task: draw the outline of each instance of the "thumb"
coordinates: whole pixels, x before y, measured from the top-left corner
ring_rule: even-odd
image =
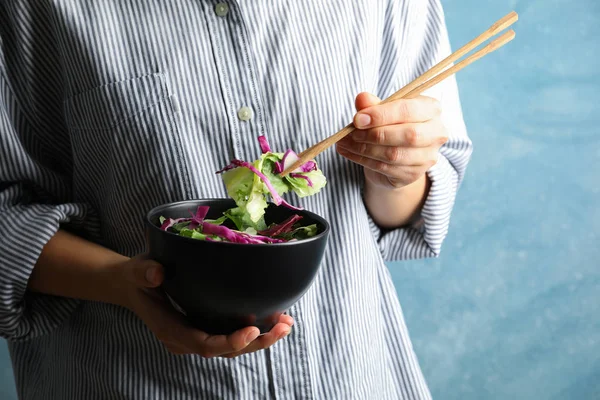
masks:
[[[357,111],[360,111],[371,106],[379,104],[381,101],[378,97],[374,95],[367,92],[363,92],[359,94],[358,94],[355,100],[355,107]]]
[[[162,265],[153,260],[145,258],[132,258],[127,266],[128,270],[126,274],[129,280],[137,286],[142,287],[151,288],[160,286],[164,279],[164,273]]]

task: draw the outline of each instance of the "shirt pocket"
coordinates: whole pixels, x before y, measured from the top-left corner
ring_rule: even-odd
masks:
[[[144,246],[143,219],[148,210],[160,204],[189,198],[188,186],[189,181],[181,132],[180,116],[176,98],[170,93],[165,73],[153,73],[98,86],[72,96],[65,101],[65,113],[71,136],[74,164],[73,183],[74,197],[79,201],[85,201],[94,205],[101,217],[101,235],[110,247],[125,253],[136,253]]]

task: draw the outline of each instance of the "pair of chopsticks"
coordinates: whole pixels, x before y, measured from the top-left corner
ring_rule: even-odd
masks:
[[[426,90],[434,86],[455,73],[488,54],[498,49],[514,39],[516,33],[512,30],[506,32],[486,45],[486,46],[449,68],[447,67],[487,40],[514,24],[518,19],[518,14],[514,10],[496,22],[488,29],[414,80],[386,99],[381,101],[382,104],[401,99],[407,99],[416,97]],[[299,154],[299,159],[279,174],[284,176],[312,159],[352,132],[355,128],[352,123],[337,132]]]

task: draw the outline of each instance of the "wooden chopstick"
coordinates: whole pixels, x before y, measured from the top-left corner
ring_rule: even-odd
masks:
[[[496,22],[489,28],[481,34],[463,46],[435,65],[423,74],[380,103],[385,103],[402,98],[411,91],[441,72],[452,63],[456,61],[487,40],[514,24],[518,19],[518,14],[514,10]]]
[[[380,104],[404,98],[413,98],[469,65],[511,41],[515,36],[515,32],[510,30],[492,41],[483,48],[448,69],[447,67],[484,42],[515,23],[518,19],[518,14],[513,11],[494,23],[491,27],[437,64],[420,76],[381,102]],[[279,174],[285,176],[308,161],[311,160],[350,133],[355,130],[354,124],[350,123],[339,131],[307,149],[299,154],[299,159]]]
[[[496,50],[504,45],[514,39],[516,34],[511,29],[492,41],[483,48],[463,60],[426,82],[406,94],[403,98],[412,98],[416,97],[426,90],[427,90],[439,83],[450,76],[486,55]]]

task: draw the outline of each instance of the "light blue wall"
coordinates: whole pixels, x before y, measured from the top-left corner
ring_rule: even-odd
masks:
[[[416,350],[435,398],[447,400],[514,399],[600,399],[600,175],[600,111],[595,94],[600,92],[600,33],[600,3],[596,0],[443,0],[453,45],[456,49],[512,9],[520,14],[515,41],[458,74],[466,122],[476,149],[454,210],[450,232],[440,259],[390,264]],[[15,400],[11,369],[4,343],[0,347],[0,400]]]
[[[600,399],[600,111],[597,95],[600,91],[600,2],[596,0],[443,0],[454,47],[459,48],[491,22],[513,9],[521,16],[515,27],[518,36],[513,42],[457,74],[467,126],[476,148],[453,215],[450,232],[440,259],[390,265],[415,346],[435,399],[489,399]]]

